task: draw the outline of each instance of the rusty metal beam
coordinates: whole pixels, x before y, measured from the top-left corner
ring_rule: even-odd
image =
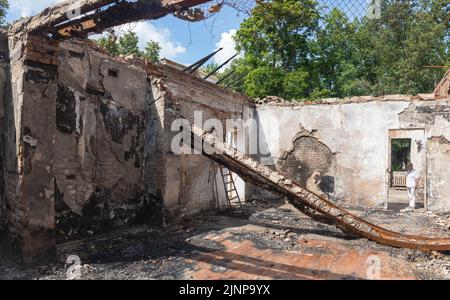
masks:
[[[192,125],[192,137],[190,146],[194,149],[196,145],[205,145],[214,150],[205,152],[204,149],[196,149],[203,152],[203,155],[225,166],[240,176],[245,180],[276,193],[287,197],[295,206],[301,210],[314,211],[316,214],[310,216],[322,218],[322,222],[332,223],[339,228],[343,228],[347,231],[359,236],[364,237],[379,243],[395,247],[416,249],[423,250],[450,250],[450,238],[430,238],[410,235],[406,235],[388,230],[367,222],[308,190],[276,171],[274,171],[252,159],[229,145],[217,140],[215,136]]]
[[[184,10],[211,1],[209,0],[141,0],[133,1],[101,0],[70,0],[50,7],[33,17],[22,20],[16,23],[11,30],[12,34],[26,31],[53,35],[56,37],[64,38],[77,37],[85,37],[90,33],[98,33],[112,27],[132,22],[143,20],[157,19],[165,16],[168,14]]]

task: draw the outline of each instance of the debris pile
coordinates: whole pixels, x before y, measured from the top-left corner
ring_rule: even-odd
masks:
[[[288,103],[290,102],[280,97],[276,96],[268,96],[262,99],[260,98],[257,98],[255,99],[256,103],[260,105],[264,104],[273,103]]]
[[[81,265],[81,279],[215,279],[220,278],[247,279],[364,279],[367,275],[366,259],[370,256],[377,255],[383,264],[381,279],[450,279],[450,258],[444,254],[435,251],[427,252],[389,247],[361,238],[352,239],[333,227],[313,221],[282,200],[271,203],[257,200],[254,204],[244,206],[245,214],[237,216],[232,212],[219,215],[201,215],[189,221],[189,226],[166,232],[162,232],[145,227],[124,230],[61,245],[58,250],[59,262],[49,266],[26,269],[20,269],[9,263],[4,261],[4,256],[0,253],[0,279],[66,279],[69,265],[66,258],[74,254],[80,257]],[[435,225],[435,217],[419,211],[408,215],[390,211],[353,211],[358,214],[364,213],[371,221],[398,231],[425,231],[430,235],[440,235],[445,233]],[[448,216],[442,215],[441,219],[445,220]],[[346,264],[342,264],[342,259],[346,259]]]
[[[200,142],[214,149],[213,153],[204,152],[203,155],[222,165],[226,166],[229,170],[236,173],[243,179],[256,185],[282,196],[286,196],[289,200],[298,210],[314,219],[324,223],[334,225],[345,232],[349,232],[389,246],[425,250],[436,250],[445,251],[450,250],[450,238],[446,237],[438,238],[405,234],[388,230],[369,222],[302,187],[298,183],[294,182],[281,174],[256,161],[227,144],[217,140],[217,137],[191,124],[192,128],[191,148],[195,149],[195,145]]]

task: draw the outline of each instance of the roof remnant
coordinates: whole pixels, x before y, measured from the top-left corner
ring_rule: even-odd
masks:
[[[44,11],[32,17],[24,19],[14,24],[11,33],[13,34],[26,31],[37,32],[47,35],[54,38],[69,38],[74,37],[85,38],[91,33],[100,33],[109,28],[127,23],[144,20],[157,19],[165,16],[171,13],[175,13],[188,10],[193,7],[210,1],[208,0],[144,0],[126,1],[104,0],[70,0],[45,9]]]
[[[443,79],[441,81],[437,86],[434,92],[436,99],[445,99],[449,98],[450,94],[450,70],[449,68],[446,74],[445,74]]]

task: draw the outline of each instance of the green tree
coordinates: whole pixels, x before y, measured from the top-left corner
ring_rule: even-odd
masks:
[[[250,56],[254,58],[258,66],[262,65],[274,67],[281,67],[286,70],[293,70],[307,62],[307,58],[310,53],[308,44],[308,40],[313,36],[318,25],[319,13],[316,0],[274,0],[266,2],[259,2],[252,12],[252,16],[242,23],[237,33],[235,38],[238,50],[243,50],[246,56]]]
[[[448,1],[436,0],[420,0],[419,5],[420,9],[417,12],[411,26],[410,30],[407,32],[404,44],[403,63],[407,67],[403,69],[401,75],[400,86],[406,92],[410,93],[431,92],[434,88],[434,82],[442,78],[443,74],[442,70],[435,70],[424,68],[427,65],[444,65],[449,56],[449,26],[450,6]]]
[[[334,9],[327,15],[320,18],[316,1],[302,0],[273,0],[259,2],[253,12],[252,16],[243,22],[235,38],[238,50],[242,51],[243,59],[237,60],[225,74],[234,71],[232,75],[224,81],[225,85],[254,97],[263,97],[269,95],[283,96],[287,99],[317,98],[330,96],[337,97],[360,95],[375,95],[399,93],[412,94],[431,92],[436,82],[442,77],[445,70],[427,69],[425,65],[445,65],[450,63],[449,55],[450,43],[450,7],[447,0],[383,0],[382,19],[353,19],[341,11]]]
[[[382,20],[363,20],[359,26],[356,36],[356,52],[355,59],[360,71],[356,78],[361,78],[370,84],[372,93],[376,95],[398,93],[412,94],[429,92],[433,90],[436,79],[442,76],[442,72],[423,68],[427,65],[442,65],[448,58],[449,38],[448,23],[444,21],[449,12],[448,1],[436,0],[415,0],[411,1],[389,0],[384,2]]]
[[[153,41],[149,41],[151,42],[148,42],[144,52],[143,57],[149,61],[150,62],[155,63],[159,62],[160,58],[160,55],[161,47],[158,42]]]
[[[136,33],[130,30],[129,30],[120,37],[118,41],[118,50],[120,55],[134,55],[140,57],[144,56],[143,55],[143,54],[140,50],[138,45],[139,41],[139,39]]]
[[[9,5],[8,0],[0,0],[0,27],[1,25],[3,27],[7,25],[6,20],[6,15],[8,8],[9,10]]]
[[[138,46],[139,42],[139,39],[136,33],[131,31],[128,31],[119,37],[112,31],[105,36],[95,41],[100,47],[104,49],[113,56],[117,56],[122,55],[126,56],[129,55],[134,55],[146,59],[151,62],[155,63],[159,62],[160,58],[160,54],[161,48],[159,44],[155,41],[151,41],[146,45],[145,51],[141,51]]]
[[[219,67],[219,64],[215,62],[211,62],[209,63],[200,69],[206,74],[209,74],[215,70]],[[217,75],[216,73],[215,75]]]
[[[252,16],[243,22],[235,37],[237,50],[243,52],[245,58],[238,60],[233,67],[235,71],[233,77],[238,79],[244,76],[243,80],[236,80],[235,84],[242,84],[240,88],[253,97],[263,97],[269,95],[281,96],[289,99],[304,98],[310,88],[309,80],[311,80],[309,72],[312,67],[310,58],[312,54],[310,44],[318,27],[320,17],[317,2],[313,0],[274,0],[266,2],[259,2],[253,11]]]
[[[282,96],[286,99],[297,99],[297,100],[306,98],[308,94],[308,82],[309,72],[299,69],[288,73],[283,79],[283,89]]]
[[[247,62],[245,58],[238,58],[233,61],[228,69],[218,74],[220,80],[222,80],[221,85],[225,87],[229,88],[241,93],[246,93],[244,85],[245,78],[253,68],[251,66],[255,64],[251,62]]]
[[[97,40],[96,43],[110,54],[113,56],[118,56],[119,54],[119,47],[117,41],[117,37],[113,32],[109,32],[106,37],[102,37]]]
[[[323,26],[318,30],[316,39],[311,43],[314,50],[315,57],[313,75],[315,79],[314,85],[315,93],[315,97],[324,94],[335,97],[342,97],[354,92],[356,90],[348,87],[354,85],[353,80],[357,79],[357,69],[354,65],[355,42],[354,44],[355,34],[357,26],[355,22],[350,22],[346,15],[341,11],[337,9],[333,9],[323,20]]]
[[[284,92],[283,85],[286,72],[284,69],[279,67],[262,66],[254,69],[246,76],[244,83],[245,90],[248,95],[255,98],[262,98],[268,95],[277,95],[281,96]]]

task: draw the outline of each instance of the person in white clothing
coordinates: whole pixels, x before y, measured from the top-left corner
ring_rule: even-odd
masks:
[[[407,172],[407,176],[406,185],[408,193],[409,199],[409,209],[415,209],[416,199],[416,190],[418,183],[419,178],[419,174],[414,170],[414,167],[412,163],[408,163],[406,168]]]

